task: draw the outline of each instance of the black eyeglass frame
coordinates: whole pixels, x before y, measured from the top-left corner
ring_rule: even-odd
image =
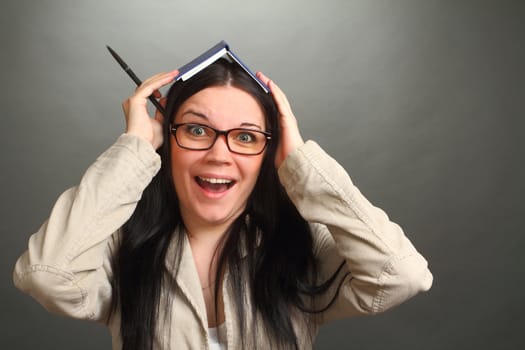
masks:
[[[237,154],[249,156],[253,156],[261,154],[265,150],[267,146],[269,141],[271,141],[271,133],[265,131],[257,130],[246,128],[234,128],[226,130],[220,130],[207,125],[196,123],[180,123],[176,124],[170,124],[170,132],[174,137],[178,146],[184,149],[199,151],[209,150],[214,146],[219,136],[224,135],[226,140],[226,144],[230,152]],[[180,127],[187,125],[192,125],[204,127],[211,129],[215,132],[215,137],[213,141],[209,147],[203,148],[193,148],[181,145],[178,139],[176,134],[176,130]],[[262,134],[265,136],[265,143],[263,148],[259,152],[255,153],[247,153],[237,152],[231,149],[228,136],[231,131],[241,131],[254,132]]]

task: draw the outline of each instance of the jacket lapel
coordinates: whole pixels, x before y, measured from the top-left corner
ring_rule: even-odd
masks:
[[[172,263],[176,251],[175,242],[170,245],[165,262],[167,270],[178,286],[192,308],[204,331],[207,332],[208,324],[206,310],[200,282],[193,257],[191,248],[186,235],[184,234],[183,243],[182,241],[183,246],[179,269],[176,276],[173,270]],[[172,241],[177,241],[176,239]]]

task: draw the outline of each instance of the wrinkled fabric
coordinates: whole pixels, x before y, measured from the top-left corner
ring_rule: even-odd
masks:
[[[337,282],[324,295],[315,300],[316,306],[323,307],[337,294],[335,301],[327,310],[312,318],[313,326],[306,327],[302,315],[291,314],[301,350],[312,348],[314,339],[308,335],[316,335],[318,325],[329,321],[356,315],[380,313],[401,303],[418,293],[430,289],[433,278],[425,259],[414,247],[397,224],[391,222],[385,212],[371,204],[354,185],[345,170],[313,141],[308,141],[288,157],[278,170],[280,180],[302,216],[311,224],[314,241],[314,252],[319,261],[321,281],[334,273],[344,259],[346,263],[340,277],[344,279],[340,291],[336,294]],[[118,310],[108,318],[111,301],[111,256],[119,229],[132,214],[143,191],[160,168],[160,158],[149,143],[133,136],[124,134],[88,168],[79,185],[64,192],[57,200],[48,219],[37,232],[30,237],[27,251],[16,262],[13,276],[15,285],[21,290],[30,295],[51,312],[75,318],[106,323],[111,332],[113,349],[122,348],[119,334],[120,318]],[[207,349],[209,340],[205,305],[189,242],[185,239],[178,275],[172,275],[174,283],[166,287],[163,293],[168,293],[173,303],[161,307],[160,318],[169,322],[160,322],[154,345],[156,349]],[[232,294],[227,283],[223,283],[227,349],[241,349],[240,336]],[[262,334],[265,330],[256,322],[255,329],[248,327],[247,334]],[[270,348],[267,340],[262,337],[256,341],[260,349]]]

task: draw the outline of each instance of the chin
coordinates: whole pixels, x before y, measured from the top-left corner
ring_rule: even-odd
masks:
[[[234,221],[239,215],[239,214],[234,215],[222,214],[211,214],[211,216],[209,212],[206,216],[201,217],[203,221],[204,222],[210,225],[220,225],[226,223],[230,223]]]
[[[226,223],[231,224],[243,211],[243,209],[238,209],[219,207],[220,208],[214,207],[216,208],[209,208],[202,210],[199,216],[202,221],[203,222],[209,225],[221,225]]]

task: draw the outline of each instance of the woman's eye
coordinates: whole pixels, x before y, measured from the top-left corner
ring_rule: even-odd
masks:
[[[243,143],[247,143],[254,142],[255,140],[255,136],[249,133],[243,132],[245,133],[241,133],[237,136],[237,140]]]
[[[200,126],[189,126],[188,129],[189,133],[190,133],[194,136],[204,136],[206,133],[206,131],[204,127]]]

